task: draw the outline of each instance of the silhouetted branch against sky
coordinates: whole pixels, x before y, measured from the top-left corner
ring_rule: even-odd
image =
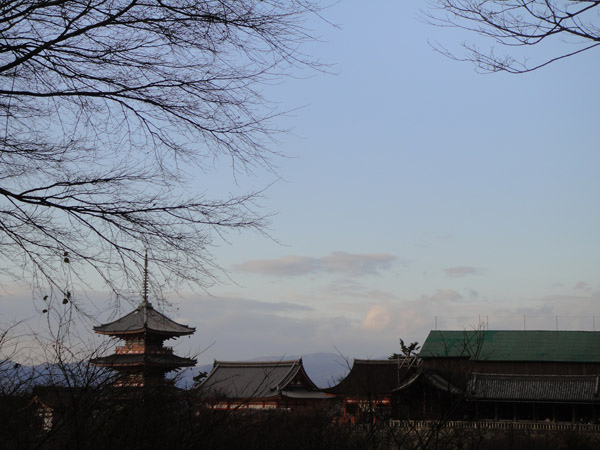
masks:
[[[430,8],[423,12],[424,19],[433,25],[456,27],[467,30],[487,39],[490,44],[488,48],[482,47],[475,43],[469,42],[462,43],[465,53],[461,55],[437,43],[433,44],[434,48],[441,53],[453,59],[472,62],[481,70],[485,72],[505,71],[511,73],[525,73],[541,68],[556,61],[573,56],[600,46],[600,1],[594,0],[430,0]],[[544,45],[557,40],[563,44],[548,52],[543,50]],[[514,47],[532,47],[538,47],[534,50],[520,51]],[[501,51],[496,51],[495,46],[501,47]]]
[[[210,168],[216,159],[225,158],[236,175],[261,167],[272,171],[273,135],[279,131],[272,120],[280,113],[261,94],[261,85],[284,77],[291,68],[319,69],[319,63],[301,53],[301,44],[314,39],[304,21],[319,10],[311,1],[207,0],[121,0],[57,1],[0,1],[0,270],[24,281],[35,280],[40,287],[49,282],[62,291],[73,275],[85,278],[91,266],[116,293],[126,293],[128,288],[138,289],[144,250],[148,248],[156,284],[174,289],[183,281],[202,288],[210,284],[217,267],[210,256],[209,247],[226,229],[262,229],[267,218],[258,213],[255,202],[260,192],[209,200],[193,186],[195,176]]]

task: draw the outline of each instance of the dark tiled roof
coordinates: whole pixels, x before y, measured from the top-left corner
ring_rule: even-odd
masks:
[[[337,385],[325,390],[327,392],[338,395],[355,395],[364,396],[390,394],[398,385],[400,380],[403,379],[409,369],[405,368],[399,369],[398,359],[388,360],[366,360],[356,359],[348,375]]]
[[[482,361],[541,361],[564,362],[600,362],[600,332],[586,331],[517,331],[495,330],[469,331],[445,331],[437,330],[430,332],[419,354],[420,358],[451,357],[466,357]]]
[[[115,335],[124,334],[133,334],[137,332],[147,331],[170,336],[179,336],[191,334],[195,332],[195,328],[180,324],[170,319],[161,313],[154,309],[150,303],[142,302],[134,311],[112,322],[94,327],[94,331],[101,334]]]
[[[179,357],[173,354],[114,354],[104,357],[95,358],[91,360],[91,363],[100,366],[110,367],[137,366],[163,367],[174,369],[180,367],[194,366],[197,363],[195,359]]]
[[[407,389],[418,381],[422,381],[436,389],[441,391],[445,391],[455,395],[461,395],[462,391],[450,383],[437,372],[435,371],[422,368],[417,368],[411,375],[406,377],[394,391],[395,392],[399,392]]]
[[[467,393],[472,398],[478,400],[533,401],[596,402],[600,401],[599,393],[600,375],[584,376],[562,375],[528,375],[484,374],[475,373],[471,375],[467,387]]]
[[[208,376],[201,384],[198,389],[205,396],[243,399],[275,397],[289,393],[291,397],[321,396],[319,390],[309,378],[304,370],[301,359],[296,360],[269,362],[235,362],[215,361],[213,368]]]

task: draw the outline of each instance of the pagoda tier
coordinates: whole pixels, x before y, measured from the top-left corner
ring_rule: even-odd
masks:
[[[124,341],[123,345],[117,347],[114,354],[91,360],[92,364],[113,369],[120,373],[114,386],[125,386],[136,387],[165,385],[165,373],[179,368],[192,366],[196,365],[196,360],[175,355],[172,348],[163,346],[165,340],[195,333],[195,328],[180,324],[170,319],[152,307],[146,297],[134,311],[112,322],[94,327],[96,333],[112,336]]]
[[[106,367],[128,367],[132,368],[139,367],[144,367],[165,368],[172,371],[175,368],[193,366],[197,363],[194,359],[180,357],[171,353],[165,354],[121,354],[117,353],[109,356],[97,358],[93,361],[95,365]]]
[[[129,335],[142,334],[151,334],[157,336],[164,336],[163,340],[175,337],[193,334],[195,332],[195,328],[180,324],[170,319],[153,308],[151,303],[144,300],[134,311],[112,322],[95,327],[93,328],[96,333],[120,337],[124,339]]]

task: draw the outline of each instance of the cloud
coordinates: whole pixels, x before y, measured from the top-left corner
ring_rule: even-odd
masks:
[[[267,302],[258,300],[239,298],[226,298],[209,299],[202,302],[203,309],[208,310],[242,310],[262,313],[263,312],[275,313],[290,312],[302,312],[313,311],[312,307],[296,303],[286,302]]]
[[[456,278],[461,277],[472,275],[477,275],[482,273],[482,269],[474,267],[468,266],[459,266],[455,267],[446,268],[444,271],[447,276]]]
[[[233,266],[234,270],[273,276],[296,276],[321,273],[333,273],[354,276],[377,274],[383,270],[389,269],[397,259],[395,256],[386,253],[354,254],[338,251],[326,256],[318,258],[293,255],[288,255],[277,259],[259,260],[252,260]]]
[[[322,264],[328,272],[343,273],[354,275],[373,274],[377,273],[381,270],[390,268],[392,264],[397,258],[391,255],[382,253],[370,254],[352,254],[344,252],[333,252],[331,255],[321,258]]]
[[[385,329],[389,324],[391,319],[389,310],[385,307],[380,305],[375,305],[370,308],[367,313],[362,323],[361,328],[365,330],[376,331],[381,331]]]
[[[200,301],[191,302],[186,305],[186,315],[195,319],[188,324],[196,327],[196,333],[188,339],[180,340],[178,354],[185,354],[187,349],[202,351],[198,361],[209,363],[214,359],[233,360],[246,360],[265,355],[298,355],[322,351],[335,352],[338,347],[352,357],[356,356],[363,357],[391,354],[398,340],[393,337],[381,340],[381,335],[372,330],[380,330],[387,326],[384,310],[374,310],[371,316],[370,329],[362,329],[361,324],[364,314],[364,310],[359,319],[355,320],[337,312],[325,315],[313,312],[298,315],[283,314],[276,310],[267,310],[267,302],[232,299],[216,300],[204,298]]]
[[[355,278],[339,277],[330,281],[325,287],[323,292],[331,296],[346,298],[351,297],[363,297],[368,289],[369,288]]]
[[[575,286],[574,288],[577,290],[581,290],[589,292],[591,291],[591,289],[590,285],[586,282],[582,281],[578,281]]]
[[[218,320],[225,320],[217,326],[225,326],[226,321],[235,317],[257,324],[256,320],[252,321],[251,317],[265,317],[282,318],[296,316],[302,316],[314,312],[314,308],[301,303],[285,301],[264,301],[240,297],[216,297],[204,295],[186,299],[182,308],[178,308],[177,314],[168,311],[164,311],[168,316],[179,322],[198,327],[206,327],[207,323],[201,323],[208,318],[211,327],[215,326]]]
[[[309,274],[318,271],[318,259],[292,255],[288,255],[278,259],[260,260],[251,260],[233,266],[233,269],[238,271],[275,276],[292,276]]]
[[[432,295],[425,298],[434,302],[446,302],[459,300],[464,299],[462,295],[456,291],[449,289],[439,289]]]

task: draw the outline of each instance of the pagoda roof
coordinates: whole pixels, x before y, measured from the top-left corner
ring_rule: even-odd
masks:
[[[193,366],[196,364],[196,359],[180,357],[176,355],[167,353],[165,354],[155,354],[142,353],[138,354],[114,354],[104,357],[99,357],[91,360],[91,363],[99,366],[110,367],[137,367],[141,366],[150,367],[159,367],[177,369],[175,368]]]
[[[181,336],[195,333],[195,328],[175,322],[163,314],[153,308],[152,304],[146,301],[142,301],[138,307],[128,314],[112,322],[104,324],[94,327],[94,331],[100,334],[113,335],[134,334],[143,332],[147,332],[171,336]]]
[[[306,374],[301,359],[292,360],[265,362],[237,362],[215,361],[212,370],[204,381],[199,385],[198,390],[211,397],[219,397],[241,399],[264,398],[270,398],[282,396],[294,398],[309,398],[318,399],[331,397],[319,390]]]

